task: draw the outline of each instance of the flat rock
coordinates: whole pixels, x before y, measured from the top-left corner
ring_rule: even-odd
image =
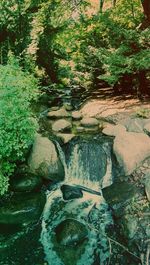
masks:
[[[108,124],[103,130],[102,133],[109,136],[115,136],[119,133],[122,133],[126,131],[126,128],[122,125],[119,124],[117,125]]]
[[[57,135],[63,142],[65,144],[71,141],[75,136],[74,134],[68,134],[62,133],[58,133]]]
[[[68,111],[67,112],[65,108],[61,108],[61,109],[54,111],[52,111],[48,112],[47,117],[50,118],[56,119],[61,118],[66,118],[70,117],[70,113]]]
[[[144,133],[124,132],[117,134],[117,135],[114,141],[113,150],[116,156],[118,162],[123,169],[125,175],[130,175],[135,169],[139,167],[144,160],[150,156],[150,138],[146,135]]]
[[[74,120],[78,120],[82,119],[82,115],[80,111],[76,111],[72,112],[72,119]]]
[[[60,120],[55,121],[52,126],[52,130],[56,132],[63,132],[70,131],[72,127],[72,126],[71,122],[68,121],[64,119],[60,119]]]
[[[30,172],[34,174],[42,177],[46,179],[50,179],[55,181],[58,180],[62,180],[64,177],[64,169],[62,164],[58,156],[56,148],[52,141],[49,140],[49,139],[38,134],[35,140],[28,160],[28,164]]]
[[[92,127],[100,125],[99,124],[98,120],[95,118],[83,118],[81,121],[81,125],[85,127]]]

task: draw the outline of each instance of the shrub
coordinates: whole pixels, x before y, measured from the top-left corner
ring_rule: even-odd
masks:
[[[13,174],[17,161],[23,160],[26,151],[33,141],[37,126],[33,118],[31,113],[30,106],[31,101],[37,97],[37,82],[35,78],[22,70],[19,65],[16,59],[11,55],[7,65],[0,65],[0,194],[2,194],[7,190],[8,186],[8,178]]]

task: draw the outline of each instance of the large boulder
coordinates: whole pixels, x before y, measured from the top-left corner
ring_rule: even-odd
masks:
[[[23,225],[38,221],[43,211],[46,200],[46,196],[42,193],[15,193],[10,199],[5,201],[6,202],[1,202],[0,209],[1,207],[0,214],[0,224],[18,224]]]
[[[28,164],[30,172],[36,175],[37,175],[41,176],[46,179],[55,180],[53,181],[63,180],[64,176],[64,169],[62,164],[57,153],[56,147],[55,146],[52,141],[51,141],[47,138],[40,135],[37,135],[30,155],[28,160]]]
[[[60,120],[55,121],[52,126],[52,130],[55,132],[67,132],[71,130],[72,126],[71,122],[68,121],[64,119],[60,119]]]
[[[61,108],[61,109],[48,112],[47,117],[50,118],[55,119],[62,118],[66,118],[70,117],[70,113],[68,111],[67,112],[65,108]]]
[[[118,162],[123,169],[125,175],[130,175],[136,168],[140,166],[143,161],[148,157],[150,156],[150,138],[146,135],[144,133],[124,132],[123,133],[117,134],[117,135],[114,141],[113,150],[116,156]]]

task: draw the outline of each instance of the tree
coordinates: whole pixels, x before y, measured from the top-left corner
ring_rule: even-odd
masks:
[[[145,18],[144,19],[140,27],[142,29],[144,29],[150,26],[150,1],[148,0],[141,0],[142,5],[144,13]]]

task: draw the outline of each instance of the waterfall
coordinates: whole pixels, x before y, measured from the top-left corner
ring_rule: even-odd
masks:
[[[56,145],[59,155],[64,167],[65,171],[65,183],[72,185],[79,185],[96,191],[100,191],[102,187],[103,188],[112,185],[112,168],[111,153],[111,149],[108,143],[99,143],[94,141],[90,142],[80,141],[72,145],[67,148],[67,153],[69,149],[69,159],[66,159],[65,153],[57,141]]]
[[[65,182],[56,185],[52,191],[47,191],[47,200],[43,214],[42,225],[41,242],[44,248],[45,258],[49,265],[57,264],[58,265],[91,265],[95,264],[95,253],[99,258],[99,263],[96,264],[105,264],[109,256],[109,243],[105,231],[106,226],[112,224],[111,214],[101,192],[101,188],[112,184],[112,175],[111,148],[109,143],[95,139],[85,140],[79,139],[68,144],[64,149],[56,142],[57,149],[65,170]],[[57,237],[55,230],[58,226],[67,220],[76,220],[86,227],[88,231],[88,237],[82,244],[76,245],[73,248],[69,246],[63,246],[59,245],[56,239]],[[73,199],[64,200],[61,188],[63,184],[74,186],[82,190],[82,197],[78,197]]]

